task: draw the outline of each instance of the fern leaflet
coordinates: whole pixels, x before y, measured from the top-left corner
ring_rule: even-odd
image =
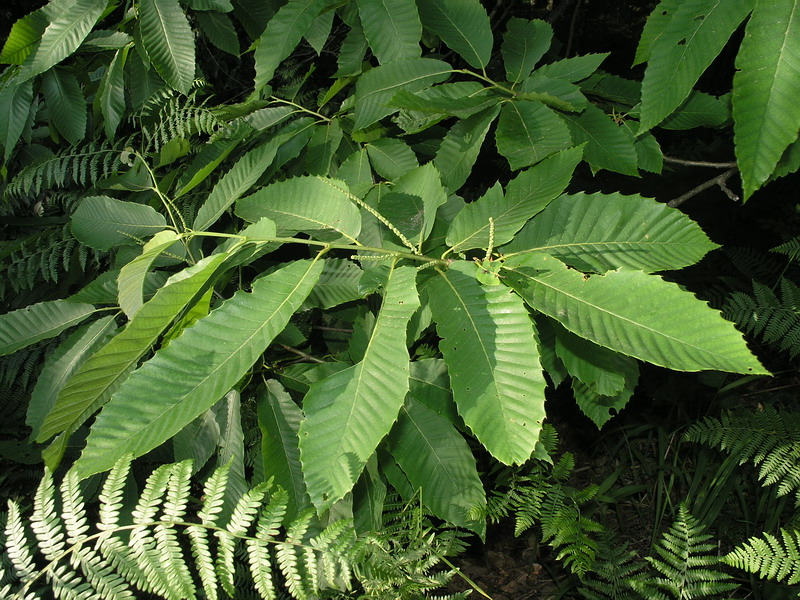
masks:
[[[125,140],[112,145],[104,143],[92,142],[80,147],[71,147],[60,153],[23,168],[9,183],[4,192],[7,199],[25,196],[38,196],[45,190],[68,187],[73,184],[83,188],[91,187],[99,180],[118,172],[122,164],[122,156]]]
[[[350,521],[337,521],[325,528],[314,527],[315,536],[309,535],[314,515],[308,512],[293,522],[284,523],[287,494],[281,490],[270,491],[269,484],[261,484],[241,496],[226,525],[218,521],[227,484],[227,467],[220,467],[206,482],[203,503],[194,518],[186,515],[190,492],[191,461],[162,465],[150,475],[133,510],[123,515],[123,492],[130,468],[130,459],[122,459],[109,473],[101,491],[99,517],[94,529],[89,525],[80,485],[74,473],[67,473],[57,495],[51,474],[47,470],[36,493],[30,524],[26,526],[19,504],[10,500],[4,540],[4,557],[13,567],[14,580],[3,597],[30,598],[49,588],[57,599],[121,599],[138,597],[133,588],[165,598],[197,598],[194,581],[199,581],[205,598],[218,598],[218,582],[229,595],[236,593],[234,559],[243,542],[249,557],[248,571],[261,598],[277,598],[270,546],[278,546],[277,561],[292,598],[301,599],[316,596],[320,587],[340,583],[349,584],[353,561],[363,556],[363,544],[358,543]],[[187,556],[180,534],[188,536],[192,554]],[[288,527],[285,541],[276,540],[281,525]]]
[[[761,577],[789,584],[795,584],[800,583],[800,532],[793,530],[780,529],[781,539],[765,531],[761,537],[754,537],[737,547],[722,559],[725,563],[748,572],[757,574]]]
[[[767,405],[759,412],[743,411],[724,412],[718,419],[707,417],[689,427],[685,435],[687,440],[711,446],[727,452],[742,464],[750,462],[759,468],[759,477],[765,485],[777,484],[779,496],[794,492],[799,503],[800,500],[800,413],[781,411]]]
[[[677,517],[668,531],[664,532],[655,549],[660,558],[651,556],[646,559],[661,576],[632,582],[633,587],[648,598],[664,597],[660,591],[664,591],[677,600],[684,600],[712,596],[718,596],[737,587],[734,583],[729,582],[730,576],[714,567],[720,563],[720,558],[712,552],[718,546],[707,541],[713,537],[705,533],[706,527],[690,514],[686,506],[682,504],[679,509]]]
[[[729,298],[724,308],[724,315],[738,324],[747,332],[760,338],[768,343],[778,343],[781,350],[788,351],[792,359],[800,354],[800,287],[787,278],[781,278],[779,284],[780,291],[778,295],[766,285],[753,281],[753,296],[740,292],[734,292]]]

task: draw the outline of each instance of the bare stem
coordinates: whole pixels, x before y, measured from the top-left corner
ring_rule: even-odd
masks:
[[[303,112],[310,114],[327,122],[330,122],[332,119],[318,112],[316,112],[305,107],[292,101],[283,99],[275,96],[271,96],[270,99],[272,102],[276,102],[285,104],[293,107],[297,109],[298,111]]]
[[[386,258],[405,258],[425,263],[432,263],[443,266],[448,266],[451,261],[434,258],[419,254],[378,247],[370,247],[358,245],[323,242],[309,239],[286,237],[274,237],[259,239],[253,239],[237,234],[230,234],[218,232],[211,232],[191,231],[187,234],[191,236],[211,237],[230,238],[253,243],[267,243],[274,242],[282,244],[299,244],[320,247],[327,251],[333,249],[349,250],[355,253],[362,252],[371,252],[385,255]]]
[[[738,201],[739,197],[728,188],[725,182],[733,175],[738,172],[738,168],[734,167],[721,174],[699,185],[682,195],[668,202],[667,205],[674,208],[680,205],[687,200],[716,185],[732,200]]]
[[[688,166],[702,167],[719,168],[730,168],[738,166],[736,162],[719,162],[699,161],[682,159],[664,155],[663,158],[664,162]]]
[[[296,355],[308,361],[318,363],[324,363],[325,361],[313,356],[293,347],[283,344],[279,344],[283,349]]]

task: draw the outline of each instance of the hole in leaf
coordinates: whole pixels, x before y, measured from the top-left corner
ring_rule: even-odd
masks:
[[[680,46],[685,46],[687,42],[688,41],[684,38],[678,42],[679,47]]]

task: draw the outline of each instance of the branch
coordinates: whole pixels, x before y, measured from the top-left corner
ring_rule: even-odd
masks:
[[[290,352],[300,357],[305,360],[312,362],[319,363],[324,363],[325,361],[310,355],[295,348],[284,344],[279,344],[279,346],[285,350]]]
[[[716,168],[731,168],[737,166],[737,162],[716,162],[700,161],[688,160],[671,157],[664,155],[663,158],[664,162],[683,165],[686,166],[707,167]]]
[[[734,166],[723,173],[701,184],[684,194],[668,202],[667,205],[674,208],[678,206],[687,200],[713,186],[718,185],[723,192],[732,200],[737,201],[740,199],[735,193],[726,186],[725,182],[734,174],[739,170]]]

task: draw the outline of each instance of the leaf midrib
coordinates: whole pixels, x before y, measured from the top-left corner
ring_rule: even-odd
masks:
[[[305,281],[309,273],[317,262],[315,258],[310,264],[291,290],[280,303],[253,333],[240,344],[237,349],[226,358],[194,386],[182,395],[177,397],[166,409],[152,418],[144,425],[133,431],[122,440],[119,445],[126,443],[138,436],[143,432],[164,421],[164,416],[178,408],[199,389],[203,387],[208,381],[218,379],[214,376],[222,367],[228,364],[233,357],[237,356],[245,346],[265,328],[280,311],[294,296],[297,290]]]
[[[731,361],[727,356],[690,344],[640,323],[589,302],[582,298],[553,285],[547,283],[541,279],[525,274],[514,268],[507,268],[522,277],[535,282],[543,287],[547,288],[574,300],[583,305],[599,312],[603,313],[632,325],[650,332],[665,339],[673,341],[680,346],[691,348],[698,351],[702,354],[713,356],[721,358],[723,363],[727,363]],[[597,340],[591,340],[602,346],[609,347]],[[649,359],[643,359],[649,361]]]

